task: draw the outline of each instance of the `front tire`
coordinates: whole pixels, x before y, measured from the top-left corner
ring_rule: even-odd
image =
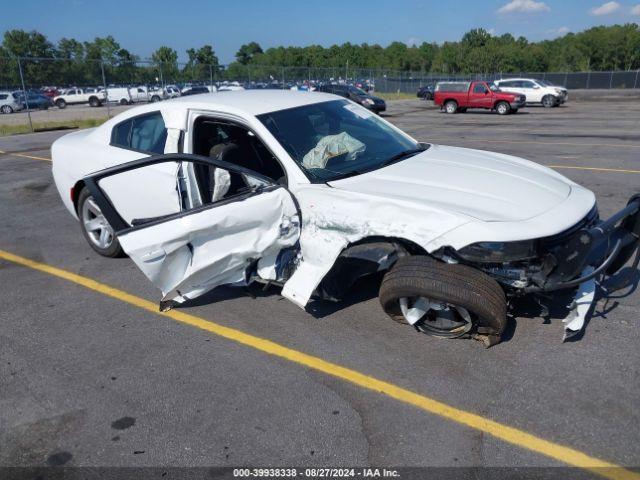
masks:
[[[55,103],[55,104],[59,109],[63,109],[66,108],[67,104],[65,100],[63,99],[58,99]]]
[[[152,95],[151,102],[154,103],[159,102],[161,100],[159,96],[155,95],[153,97]]]
[[[557,105],[557,99],[552,95],[547,95],[542,98],[542,105],[546,108],[551,108]]]
[[[400,258],[384,278],[381,285],[379,296],[382,307],[391,318],[400,323],[410,323],[406,320],[411,318],[415,327],[421,332],[439,337],[454,338],[464,335],[474,329],[478,334],[492,336],[498,341],[506,326],[506,301],[504,292],[498,283],[486,274],[469,266],[443,263],[428,256],[417,255]]]
[[[502,101],[503,102],[499,102],[496,106],[495,109],[499,115],[506,115],[510,113],[511,109],[509,103]]]
[[[77,211],[83,235],[93,250],[103,256],[112,258],[124,256],[123,251],[113,229],[109,224],[87,188],[85,186],[80,193],[78,199],[78,207]]]
[[[445,101],[444,108],[446,113],[449,114],[455,114],[458,110],[458,105],[456,101],[450,100],[446,102]]]

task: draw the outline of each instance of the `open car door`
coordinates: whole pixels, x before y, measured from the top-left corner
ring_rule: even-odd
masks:
[[[143,272],[163,293],[161,309],[169,308],[175,302],[181,303],[223,284],[246,285],[256,276],[267,280],[281,280],[282,271],[290,271],[284,263],[294,258],[300,231],[300,218],[296,203],[286,188],[255,172],[220,160],[190,154],[168,154],[140,159],[100,171],[84,178],[85,184],[107,220],[113,228],[123,249]],[[166,195],[180,202],[165,213],[158,211],[157,205],[149,208],[153,213],[152,218],[140,218],[141,202],[150,203],[148,192],[153,186],[145,184],[144,169],[163,167],[176,171],[175,186]],[[139,216],[132,219],[131,212]]]

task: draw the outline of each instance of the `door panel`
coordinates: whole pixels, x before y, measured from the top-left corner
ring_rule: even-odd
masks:
[[[163,293],[163,301],[172,300],[179,302],[196,297],[222,284],[247,284],[250,280],[249,275],[257,274],[268,280],[276,280],[281,251],[297,246],[300,230],[300,221],[296,203],[287,189],[254,172],[220,161],[195,155],[177,154],[146,158],[108,169],[85,178],[85,182],[108,221],[114,228],[123,249],[143,272]],[[246,186],[229,193],[225,198],[190,209],[186,207],[180,212],[154,218],[136,219],[126,218],[119,213],[122,207],[112,202],[113,184],[105,181],[143,168],[160,164],[176,164],[181,163],[180,172],[194,171],[185,166],[192,163],[225,170],[233,174],[252,179]],[[176,180],[175,189],[181,192],[185,183],[182,172]],[[144,189],[148,185],[138,184],[135,188]],[[125,188],[122,181],[117,188]]]

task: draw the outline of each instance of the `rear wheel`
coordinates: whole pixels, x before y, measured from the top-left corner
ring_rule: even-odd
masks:
[[[58,99],[55,103],[55,104],[59,109],[63,109],[66,108],[67,104],[65,100],[63,99]]]
[[[99,254],[106,257],[118,257],[123,256],[123,251],[113,229],[107,221],[100,209],[87,188],[83,188],[78,197],[78,214],[82,231],[85,238],[91,247]]]
[[[159,96],[155,95],[153,97],[152,95],[151,102],[154,103],[158,102],[162,99]]]
[[[444,108],[447,114],[455,114],[458,109],[458,103],[452,100],[448,100],[444,105]]]
[[[8,114],[13,113],[13,108],[9,105],[2,105],[4,106],[0,107],[0,111],[4,114]]]
[[[129,103],[126,99],[122,98],[124,99],[121,99],[119,103],[120,103],[120,105],[124,106],[129,104]]]
[[[101,104],[100,100],[96,97],[90,97],[89,101],[89,105],[92,107],[97,107],[101,105]]]
[[[502,101],[497,104],[495,108],[498,114],[503,115],[509,114],[511,110],[509,103]]]
[[[547,95],[542,98],[542,104],[545,108],[549,108],[553,107],[557,105],[557,101],[555,97],[552,95]]]
[[[385,312],[394,320],[400,323],[412,323],[420,332],[439,337],[452,338],[459,337],[474,329],[480,334],[494,337],[497,341],[506,327],[506,302],[504,292],[497,282],[479,270],[464,265],[443,263],[427,256],[408,256],[400,259],[384,277],[379,294],[381,304]]]

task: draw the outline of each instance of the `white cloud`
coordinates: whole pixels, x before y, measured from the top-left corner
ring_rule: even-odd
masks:
[[[640,16],[640,4],[636,5],[637,6],[632,7],[630,12],[632,15],[636,15]]]
[[[406,41],[406,45],[409,47],[417,46],[422,43],[422,40],[419,38],[415,37],[411,37]]]
[[[532,0],[511,0],[510,2],[502,6],[497,12],[502,14],[517,13],[530,13],[550,11],[550,7],[545,4],[544,2]]]
[[[615,1],[611,1],[601,5],[590,10],[590,14],[594,16],[599,16],[608,15],[613,13],[620,9],[621,5]]]
[[[570,30],[568,27],[564,26],[561,27],[556,30],[557,35],[558,34],[563,35],[570,32]]]

